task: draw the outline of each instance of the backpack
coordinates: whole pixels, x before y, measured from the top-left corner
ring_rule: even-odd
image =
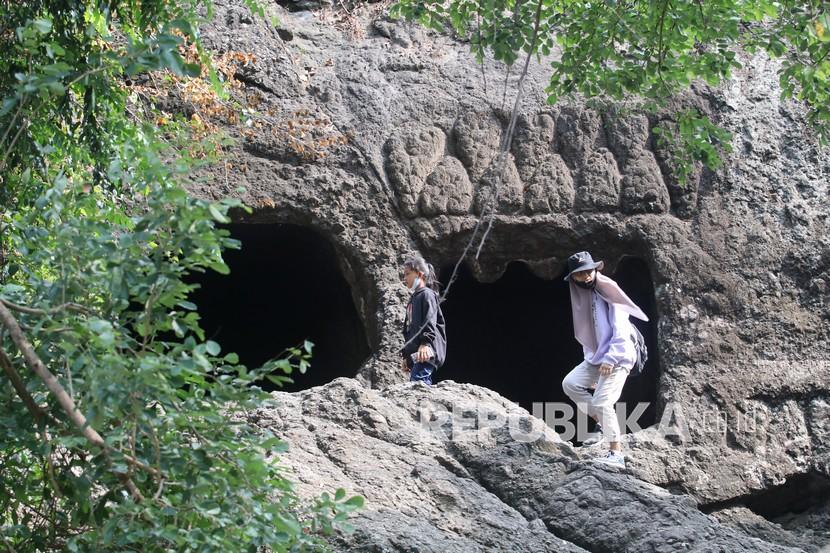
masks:
[[[641,375],[645,368],[648,358],[648,350],[643,336],[636,326],[632,324],[633,333],[632,337],[635,343],[636,359],[635,363],[628,376],[637,376]]]

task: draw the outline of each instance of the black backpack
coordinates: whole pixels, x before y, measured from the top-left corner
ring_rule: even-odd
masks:
[[[636,353],[637,355],[635,363],[628,376],[639,376],[644,371],[648,358],[648,350],[643,336],[636,326],[632,325],[633,333],[632,337],[634,340]]]

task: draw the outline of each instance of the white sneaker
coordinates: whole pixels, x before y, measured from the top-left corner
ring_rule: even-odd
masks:
[[[597,424],[595,432],[587,433],[586,438],[582,442],[582,446],[591,446],[601,444],[604,440],[603,432],[601,426]]]
[[[623,454],[619,452],[612,451],[608,451],[606,455],[593,459],[592,462],[596,463],[600,463],[621,468],[625,468],[625,458]]]

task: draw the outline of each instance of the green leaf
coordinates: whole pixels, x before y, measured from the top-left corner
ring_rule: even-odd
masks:
[[[199,77],[201,74],[202,66],[197,63],[183,63],[183,72],[184,76],[194,78]]]
[[[37,32],[43,35],[47,34],[51,31],[52,27],[52,23],[49,19],[39,18],[33,21],[32,23]]]
[[[208,208],[211,215],[217,222],[222,223],[229,223],[230,219],[221,212],[216,204],[209,204]]]
[[[185,330],[184,330],[176,319],[172,319],[170,322],[172,328],[177,337],[182,338],[185,334]]]
[[[298,522],[292,518],[280,515],[275,517],[274,522],[275,526],[277,529],[290,534],[298,534],[302,532],[302,528]]]
[[[179,18],[171,21],[169,25],[171,28],[180,30],[183,34],[189,37],[193,37],[196,35],[196,31],[192,21],[185,19]]]
[[[218,273],[225,275],[230,274],[230,270],[228,266],[223,262],[211,262],[208,266],[212,269]]]
[[[207,353],[213,356],[218,356],[221,350],[219,344],[213,341],[207,341],[205,344]]]
[[[0,118],[6,115],[16,106],[18,102],[16,97],[9,97],[3,100],[2,107],[0,107]]]
[[[279,375],[275,375],[269,374],[264,377],[274,384],[279,386],[283,386],[285,384],[291,384],[295,382],[290,377]]]
[[[361,508],[364,506],[365,502],[364,498],[360,496],[353,496],[345,502],[345,506],[346,505],[356,508]]]

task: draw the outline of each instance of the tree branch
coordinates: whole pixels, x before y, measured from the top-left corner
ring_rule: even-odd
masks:
[[[6,352],[0,346],[0,366],[5,374],[10,379],[15,390],[29,411],[35,419],[38,424],[43,417],[49,416],[47,412],[42,409],[34,400],[25,387],[25,383],[14,368]],[[54,418],[52,422],[57,422]]]
[[[160,477],[157,470],[139,461],[134,457],[122,453],[109,446],[98,432],[90,426],[84,415],[77,410],[74,402],[57,379],[45,366],[28,341],[18,323],[3,301],[0,301],[0,322],[8,330],[13,341],[21,353],[28,367],[43,381],[47,388],[55,397],[59,404],[70,420],[87,440],[94,446],[99,447],[103,450],[108,462],[112,461],[109,453],[116,452],[123,456],[128,463],[154,475]],[[119,472],[113,471],[116,476],[128,490],[136,501],[143,501],[143,496],[128,475]]]
[[[822,55],[814,63],[813,61],[813,66],[818,66],[827,58],[830,53],[830,44],[828,47]]]
[[[543,0],[538,0],[536,11],[532,38],[518,83],[517,88],[517,92],[510,120],[502,146],[494,185],[494,194],[496,199],[491,212],[488,223],[477,249],[475,257],[478,259],[487,238],[492,228],[497,207],[498,189],[501,183],[503,170],[503,163],[510,150],[517,120],[521,100],[523,93],[523,86],[528,73],[530,61],[536,49],[539,28],[541,20],[541,13]]]
[[[77,303],[69,302],[62,304],[48,310],[28,307],[14,303],[4,299],[0,299],[0,302],[6,307],[11,310],[27,314],[36,315],[52,315],[65,310],[73,311],[86,314],[90,314],[91,310]]]
[[[23,109],[26,102],[27,97],[25,95],[20,102],[16,111],[10,122],[3,135],[0,139],[0,145],[4,144],[9,134],[14,127],[16,123],[18,118],[22,112]]]
[[[12,139],[9,144],[8,147],[0,160],[0,170],[5,170],[8,157],[11,154],[16,143],[22,133],[28,126],[28,122],[24,120],[22,124],[19,126],[17,131]]]

